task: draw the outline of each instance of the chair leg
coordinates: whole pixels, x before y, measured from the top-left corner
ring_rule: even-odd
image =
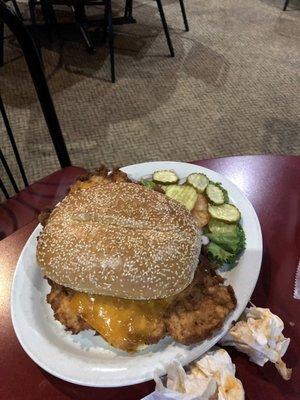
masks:
[[[133,1],[131,0],[126,0],[125,4],[125,8],[124,17],[127,18],[132,18]]]
[[[4,24],[2,20],[0,20],[0,66],[1,68],[4,64]]]
[[[47,30],[48,39],[51,44],[53,41],[52,29],[51,24],[51,18],[49,14],[49,10],[48,1],[46,0],[40,0],[41,7],[44,21],[45,21],[45,25]]]
[[[84,7],[84,5],[85,4],[77,2],[79,3],[74,7],[73,5],[71,6],[70,7],[73,14],[76,22],[79,27],[81,33],[89,53],[94,54],[96,50],[92,43],[87,27],[86,23],[86,19]]]
[[[16,15],[22,20],[23,20],[23,16],[22,15],[18,5],[16,1],[17,0],[11,0],[13,4]]]
[[[114,37],[113,26],[112,13],[111,0],[107,0],[105,8],[106,8],[107,16],[108,29],[109,43],[110,58],[111,70],[111,79],[112,83],[115,83],[115,72],[114,53]]]
[[[283,6],[283,10],[284,12],[287,8],[289,3],[289,0],[285,0],[284,7]]]
[[[35,7],[36,5],[35,0],[29,0],[28,4],[29,8],[30,16],[32,27],[34,40],[36,44],[40,57],[43,66],[43,60],[42,55],[40,38],[37,29],[36,18]]]
[[[124,17],[125,19],[128,15],[129,5],[129,0],[126,0],[125,3]]]
[[[189,31],[189,27],[186,15],[185,9],[184,2],[183,0],[179,0],[180,5],[183,18],[185,29],[187,31]]]
[[[104,11],[104,18],[103,35],[103,42],[106,42],[107,37],[108,23],[108,6],[106,1]]]
[[[60,37],[60,32],[59,25],[57,21],[56,14],[52,3],[50,2],[52,1],[47,1],[47,11],[50,23],[51,34],[52,36],[53,26],[55,26],[55,27],[54,31],[56,32],[58,37]]]
[[[170,53],[171,57],[174,57],[175,55],[173,47],[169,33],[168,25],[167,24],[164,13],[162,5],[161,0],[156,0],[158,8],[163,26],[166,38]]]

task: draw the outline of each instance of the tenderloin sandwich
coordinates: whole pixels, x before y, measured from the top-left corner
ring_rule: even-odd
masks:
[[[212,270],[210,263],[201,253],[201,233],[191,213],[178,203],[159,192],[130,181],[124,173],[117,171],[110,174],[104,168],[97,173],[78,180],[61,203],[50,212],[42,215],[44,228],[38,240],[37,249],[38,262],[51,287],[47,300],[53,309],[55,318],[75,334],[86,329],[93,329],[114,347],[130,352],[136,351],[145,345],[155,343],[168,334],[183,344],[191,344],[209,337],[215,329],[219,329],[227,316],[235,307],[236,301],[232,287],[223,285],[223,279]]]

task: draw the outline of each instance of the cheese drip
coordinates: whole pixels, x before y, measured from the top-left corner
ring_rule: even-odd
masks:
[[[73,311],[78,314],[110,344],[114,347],[130,352],[135,351],[141,346],[147,344],[152,340],[148,339],[153,335],[153,329],[164,330],[163,315],[171,301],[171,298],[160,299],[156,300],[132,300],[100,295],[92,295],[77,292],[73,297],[70,304]]]

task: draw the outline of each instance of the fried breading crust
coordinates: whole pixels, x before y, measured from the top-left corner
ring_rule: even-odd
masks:
[[[236,300],[232,286],[222,286],[224,281],[222,277],[212,272],[209,272],[200,267],[197,270],[193,281],[191,285],[174,299],[165,316],[166,329],[172,338],[181,343],[187,345],[199,342],[212,336],[214,331],[221,328],[225,319],[236,307]]]
[[[206,258],[202,256],[193,281],[184,291],[174,297],[164,316],[154,326],[145,344],[151,344],[156,343],[167,334],[179,342],[188,345],[209,338],[215,330],[219,329],[228,315],[233,311],[236,305],[236,300],[232,287],[223,285],[223,278],[215,273],[211,267],[211,263]],[[89,329],[89,327],[80,316],[75,314],[69,307],[69,302],[74,292],[50,281],[51,291],[47,297],[47,301],[53,309],[55,318],[61,322],[66,328],[74,333],[78,333],[82,330]]]
[[[62,286],[55,283],[49,279],[47,279],[51,289],[50,293],[47,296],[47,302],[50,304],[53,311],[55,319],[59,321],[65,328],[65,330],[70,331],[74,334],[76,334],[84,330],[92,329],[81,316],[75,313],[70,307],[70,302],[75,292],[71,289]],[[166,335],[166,327],[163,319],[158,319],[153,322],[150,332],[145,337],[145,344],[148,345],[156,343]],[[129,351],[134,351],[136,343],[134,336],[132,336],[126,341],[127,348],[123,349]]]
[[[118,169],[113,169],[112,173],[106,167],[102,165],[101,167],[94,171],[90,172],[85,175],[78,177],[74,184],[70,186],[69,191],[72,193],[78,190],[83,190],[96,185],[104,185],[111,182],[119,183],[122,182],[130,182],[130,180],[127,176],[127,174]]]
[[[71,331],[74,335],[82,331],[90,328],[90,326],[78,315],[73,312],[70,307],[70,301],[74,293],[74,291],[57,284],[52,281],[49,278],[48,281],[51,287],[51,291],[47,296],[47,301],[51,306],[54,313],[54,318],[64,325],[66,330]]]
[[[53,211],[54,207],[46,207],[38,216],[38,220],[41,224],[44,228],[45,227],[48,220],[52,211]]]

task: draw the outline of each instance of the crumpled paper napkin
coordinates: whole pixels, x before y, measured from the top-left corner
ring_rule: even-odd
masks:
[[[218,344],[226,346],[232,346],[249,356],[251,361],[262,367],[266,362],[271,361],[275,366],[280,374],[285,380],[289,380],[291,377],[292,370],[287,368],[285,363],[281,359],[286,352],[290,342],[290,338],[285,338],[282,333],[284,325],[282,320],[268,309],[253,306],[245,309],[244,313],[241,318],[228,332],[221,340]]]
[[[294,293],[294,298],[296,299],[300,299],[300,260],[299,258],[298,266],[296,272],[295,282]]]
[[[167,373],[166,384],[157,376],[155,377],[156,387],[154,392],[144,398],[143,400],[244,400],[244,390],[241,382],[235,376],[235,366],[232,362],[228,353],[223,349],[214,348],[190,366],[186,372],[177,359],[168,366]]]

